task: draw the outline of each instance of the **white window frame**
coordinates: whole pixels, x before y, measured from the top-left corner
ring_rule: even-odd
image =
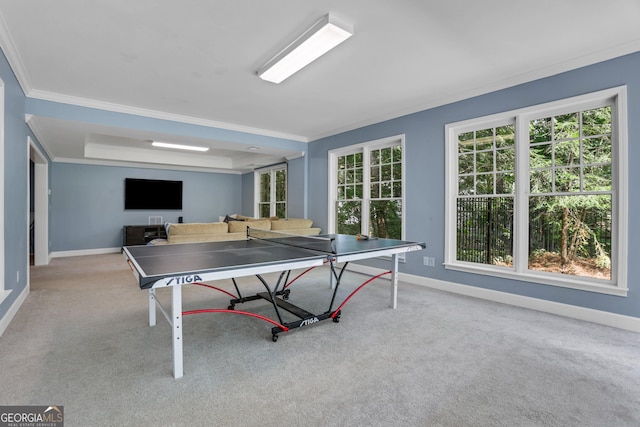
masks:
[[[401,145],[402,151],[402,202],[402,225],[401,229],[402,239],[405,239],[407,205],[406,204],[406,163],[405,134],[385,138],[352,145],[328,151],[328,192],[329,196],[328,217],[328,227],[329,233],[335,233],[337,229],[335,208],[337,201],[337,159],[342,156],[359,152],[363,152],[363,186],[362,215],[361,230],[369,230],[370,176],[370,151],[397,145]]]
[[[286,172],[286,195],[285,206],[286,204],[285,212],[288,212],[288,166],[285,162],[281,164],[275,165],[254,170],[254,217],[260,217],[260,193],[261,189],[260,182],[260,175],[269,172],[271,175],[270,198],[270,216],[276,216],[276,202],[275,198],[276,194],[276,172],[283,170]]]
[[[6,289],[5,278],[5,251],[4,247],[5,237],[4,225],[5,209],[5,196],[4,183],[6,179],[5,172],[5,103],[5,88],[4,81],[0,78],[0,174],[3,178],[2,183],[0,186],[0,240],[3,244],[0,247],[0,278],[2,282],[0,286],[0,303],[12,292]],[[0,328],[0,334],[3,332]]]
[[[627,282],[628,186],[628,161],[627,102],[626,85],[615,88],[516,110],[449,124],[445,126],[446,177],[445,188],[445,268],[455,270],[601,293],[626,297],[628,291]],[[531,119],[596,108],[606,102],[612,102],[612,174],[613,188],[612,215],[614,219],[612,231],[612,253],[611,280],[601,280],[584,277],[539,272],[527,269],[528,239],[528,176],[529,170],[528,155],[521,153],[524,147],[528,147],[529,133],[528,124]],[[514,204],[514,266],[510,268],[460,261],[456,260],[456,221],[457,175],[457,137],[461,133],[515,122],[516,126],[516,189]]]

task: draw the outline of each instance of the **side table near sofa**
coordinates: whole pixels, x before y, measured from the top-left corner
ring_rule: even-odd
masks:
[[[144,245],[156,239],[166,239],[167,237],[165,226],[161,224],[156,224],[152,225],[125,225],[123,228],[123,246]]]

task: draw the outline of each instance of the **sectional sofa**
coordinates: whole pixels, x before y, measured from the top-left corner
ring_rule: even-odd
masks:
[[[279,219],[277,218],[251,218],[239,216],[235,218],[226,217],[223,221],[207,223],[170,223],[166,225],[167,233],[167,243],[171,244],[176,243],[185,243],[214,241],[237,240],[246,239],[247,233],[247,227],[263,230],[268,230],[279,231],[284,233],[300,235],[316,235],[320,234],[321,229],[316,227],[312,227],[313,223],[312,219],[298,218]]]

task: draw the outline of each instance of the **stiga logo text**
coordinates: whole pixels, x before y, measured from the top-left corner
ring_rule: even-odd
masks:
[[[170,279],[166,282],[166,286],[179,285],[181,285],[193,283],[202,281],[202,278],[198,275],[190,275],[186,276],[182,276],[174,277]]]
[[[0,427],[63,427],[64,423],[64,406],[0,406]]]
[[[300,327],[306,326],[319,322],[319,319],[316,317],[312,317],[314,318],[309,318],[304,320],[300,323]]]

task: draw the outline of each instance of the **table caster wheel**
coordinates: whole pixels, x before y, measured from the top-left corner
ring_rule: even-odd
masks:
[[[339,323],[340,320],[339,317],[334,317],[333,320],[334,323]]]
[[[229,307],[228,305],[228,310],[233,310],[236,308],[232,305],[230,305]]]
[[[273,342],[277,342],[278,340],[278,335],[274,334],[272,336],[272,340]]]

